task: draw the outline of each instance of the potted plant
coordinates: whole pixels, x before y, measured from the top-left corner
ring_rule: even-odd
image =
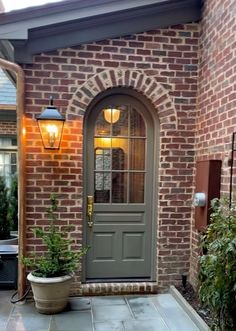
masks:
[[[229,200],[225,198],[220,200],[216,199],[212,200],[212,211],[210,224],[204,233],[202,234],[201,239],[203,254],[200,258],[200,285],[199,292],[202,302],[206,304],[210,310],[215,320],[214,330],[227,331],[236,329],[236,250],[236,207],[234,206],[229,207]]]
[[[74,272],[77,268],[83,255],[86,253],[88,248],[83,248],[78,251],[71,250],[70,245],[72,244],[72,240],[67,238],[69,227],[66,228],[62,231],[58,229],[57,220],[58,200],[56,195],[52,194],[50,198],[50,206],[47,210],[49,225],[48,229],[36,228],[32,230],[37,238],[41,238],[47,249],[44,255],[30,254],[32,255],[21,259],[24,264],[34,270],[27,277],[31,284],[35,302],[36,309],[41,313],[46,314],[53,314],[62,311],[66,306],[68,301],[70,286],[73,280]]]

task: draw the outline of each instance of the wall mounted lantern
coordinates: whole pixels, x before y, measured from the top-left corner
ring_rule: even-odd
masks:
[[[53,106],[53,98],[50,98],[50,106],[49,106],[45,109],[44,109],[40,115],[36,117],[39,128],[41,135],[42,141],[45,149],[59,149],[60,147],[62,136],[65,119],[65,117],[60,114],[57,108]]]
[[[111,108],[107,108],[103,110],[104,114],[104,117],[107,122],[110,123],[114,124],[115,123],[119,120],[120,116],[120,110],[115,108],[109,107]]]

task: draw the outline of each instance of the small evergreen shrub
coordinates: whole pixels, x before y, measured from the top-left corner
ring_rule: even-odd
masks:
[[[8,216],[8,204],[9,206],[8,198],[8,190],[6,186],[4,178],[1,175],[0,178],[0,240],[5,240],[10,238],[10,233],[12,226],[11,220]]]
[[[11,230],[16,231],[18,230],[18,183],[16,174],[12,176],[10,189],[9,189],[8,208],[8,218],[9,218],[12,225],[12,226]]]
[[[39,227],[32,230],[37,238],[41,238],[42,242],[45,244],[47,249],[44,255],[40,255],[32,254],[28,257],[23,257],[21,260],[24,264],[35,271],[32,272],[34,276],[43,277],[53,277],[62,276],[70,273],[74,271],[78,268],[80,261],[83,255],[87,252],[88,248],[83,248],[78,251],[73,251],[70,247],[73,241],[71,239],[67,239],[68,232],[70,231],[70,227],[64,228],[64,230],[60,231],[55,223],[58,219],[57,215],[58,205],[58,200],[56,195],[52,194],[50,198],[50,207],[46,209],[49,221],[49,227],[45,230]]]
[[[204,254],[200,258],[200,286],[199,291],[200,299],[208,306],[212,313],[215,321],[213,329],[222,331],[229,330],[236,330],[236,210],[235,206],[229,208],[229,200],[225,198],[220,200],[216,199],[212,200],[212,211],[210,220],[210,224],[201,237],[201,243]]]

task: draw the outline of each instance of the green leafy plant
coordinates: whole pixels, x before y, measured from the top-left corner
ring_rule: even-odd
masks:
[[[18,230],[18,185],[17,176],[16,174],[12,176],[11,181],[11,185],[9,190],[8,205],[8,220],[9,218],[12,226],[11,230],[16,231]]]
[[[6,186],[4,178],[0,176],[0,240],[5,240],[11,238],[10,233],[12,226],[11,220],[8,216],[8,190]]]
[[[215,322],[213,326],[215,330],[225,331],[226,330],[235,330],[236,324],[236,210],[235,206],[229,207],[229,202],[227,198],[221,199],[222,200],[216,199],[212,200],[212,211],[210,220],[210,224],[201,237],[201,243],[204,254],[200,258],[200,283],[199,294],[202,301],[204,303],[209,307],[214,317]]]
[[[24,264],[30,268],[34,269],[33,274],[34,276],[43,277],[53,277],[62,276],[70,273],[76,270],[78,266],[83,255],[87,253],[88,247],[80,249],[79,251],[75,251],[70,248],[73,241],[71,239],[67,239],[68,232],[70,229],[70,227],[65,227],[63,231],[59,230],[57,225],[55,224],[57,220],[58,200],[56,195],[52,194],[50,198],[50,206],[47,210],[47,214],[49,219],[49,226],[47,230],[40,228],[36,228],[32,230],[37,238],[41,238],[43,243],[47,246],[47,250],[44,255],[40,255],[32,254],[28,257],[24,257],[21,259]]]

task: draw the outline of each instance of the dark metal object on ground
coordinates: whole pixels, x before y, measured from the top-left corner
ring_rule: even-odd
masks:
[[[17,272],[18,268],[17,264],[18,246],[16,245],[0,245],[0,287],[3,288],[17,288]]]

